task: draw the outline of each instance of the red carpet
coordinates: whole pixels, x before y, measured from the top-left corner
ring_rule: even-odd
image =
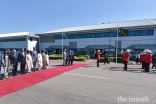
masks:
[[[87,65],[85,64],[75,64],[71,66],[61,66],[57,67],[44,70],[38,71],[33,73],[27,74],[20,76],[12,78],[5,80],[0,81],[0,97],[1,97],[8,94],[12,93],[25,88],[33,85],[48,79],[56,76],[68,71],[73,70],[77,68],[79,68]]]

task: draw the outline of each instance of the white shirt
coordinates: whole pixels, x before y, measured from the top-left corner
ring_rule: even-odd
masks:
[[[22,53],[25,58],[25,55],[23,51]]]
[[[136,57],[137,59],[137,57],[140,58],[140,54],[137,54]]]

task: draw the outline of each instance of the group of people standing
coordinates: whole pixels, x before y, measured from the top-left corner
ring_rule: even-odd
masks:
[[[109,64],[108,55],[109,54],[105,51],[104,53],[100,52],[100,50],[98,50],[96,54],[97,62],[97,67],[100,67],[99,64],[102,54],[104,57],[104,65],[105,63]]]
[[[37,71],[36,65],[37,66],[38,64],[38,70],[42,69],[46,69],[48,67],[49,63],[49,58],[48,53],[43,50],[42,52],[40,51],[37,52],[35,47],[33,47],[33,51],[29,51],[28,49],[27,53],[24,52],[24,48],[22,48],[20,52],[17,55],[15,48],[11,53],[9,49],[7,50],[5,49],[3,53],[0,53],[0,79],[6,78],[10,78],[9,77],[8,75],[10,70],[12,70],[12,73],[14,77],[18,74],[17,73],[18,65],[20,65],[20,71],[21,75],[26,74],[26,70],[25,65],[27,68],[27,72],[30,73],[33,71]],[[4,73],[4,77],[3,75],[1,70],[3,70]]]
[[[68,50],[64,49],[63,56],[63,66],[73,65],[74,55],[73,51],[69,50],[71,51],[66,51]]]
[[[155,60],[152,60],[152,51],[147,49],[143,51],[140,55],[140,60],[142,64],[142,68],[140,69],[143,69],[144,72],[149,72],[150,70],[150,63],[151,63]],[[127,71],[127,62],[128,64],[130,53],[129,55],[129,50],[126,50],[126,52],[121,52],[123,56],[124,66],[124,71]],[[155,57],[156,59],[156,56]],[[152,67],[153,69],[153,66]]]
[[[152,51],[147,49],[143,51],[144,52],[140,54],[140,60],[142,64],[142,68],[140,69],[145,69],[143,71],[149,72],[150,70],[150,62],[151,64],[153,60],[152,59]]]
[[[146,72],[149,72],[150,70],[150,63],[153,63],[152,68],[154,68],[155,67],[156,69],[156,52],[152,57],[152,51],[147,49],[145,50],[141,53],[139,57],[140,57],[140,60],[142,64],[142,68],[140,69],[145,69],[142,71]],[[124,53],[123,49],[121,52],[124,65],[123,70],[126,71],[127,71],[127,65],[129,61],[130,54],[130,50],[127,49]],[[104,54],[99,51],[101,50],[98,50],[97,55],[97,67],[99,67],[99,63],[100,61],[101,55],[104,55],[104,65],[107,61],[108,64],[108,54],[105,52]]]

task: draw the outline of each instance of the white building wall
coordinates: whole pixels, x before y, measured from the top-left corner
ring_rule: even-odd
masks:
[[[28,45],[27,49],[32,51],[34,46],[35,48],[37,44],[37,40],[33,40],[33,41],[28,40]]]
[[[0,48],[27,48],[27,46],[26,41],[20,41],[16,42],[0,42]]]
[[[102,38],[89,38],[73,39],[68,39],[67,41],[65,38],[63,44],[69,46],[69,42],[77,42],[77,48],[84,48],[89,45],[110,45],[115,46],[115,43],[117,38],[115,37],[106,37]],[[135,44],[156,44],[156,29],[154,29],[154,35],[150,36],[132,36],[118,37],[118,41],[121,41],[121,48],[127,48],[127,47],[132,45]],[[41,49],[43,49],[47,48],[52,45],[62,45],[62,41],[60,38],[59,40],[55,40],[55,43],[41,43]],[[156,52],[156,49],[155,50]]]

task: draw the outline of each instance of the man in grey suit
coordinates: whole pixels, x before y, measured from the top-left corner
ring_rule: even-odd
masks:
[[[66,49],[64,49],[63,56],[63,66],[67,65],[66,64],[66,60],[67,58],[66,53]]]
[[[0,51],[0,79],[2,79],[1,69],[2,65],[2,55]]]
[[[33,65],[33,71],[36,71],[36,69],[37,57],[37,55],[38,57],[37,52],[35,47],[33,47],[32,55]]]
[[[43,65],[42,69],[46,69],[46,57],[45,50],[43,50],[42,53],[42,57]]]

